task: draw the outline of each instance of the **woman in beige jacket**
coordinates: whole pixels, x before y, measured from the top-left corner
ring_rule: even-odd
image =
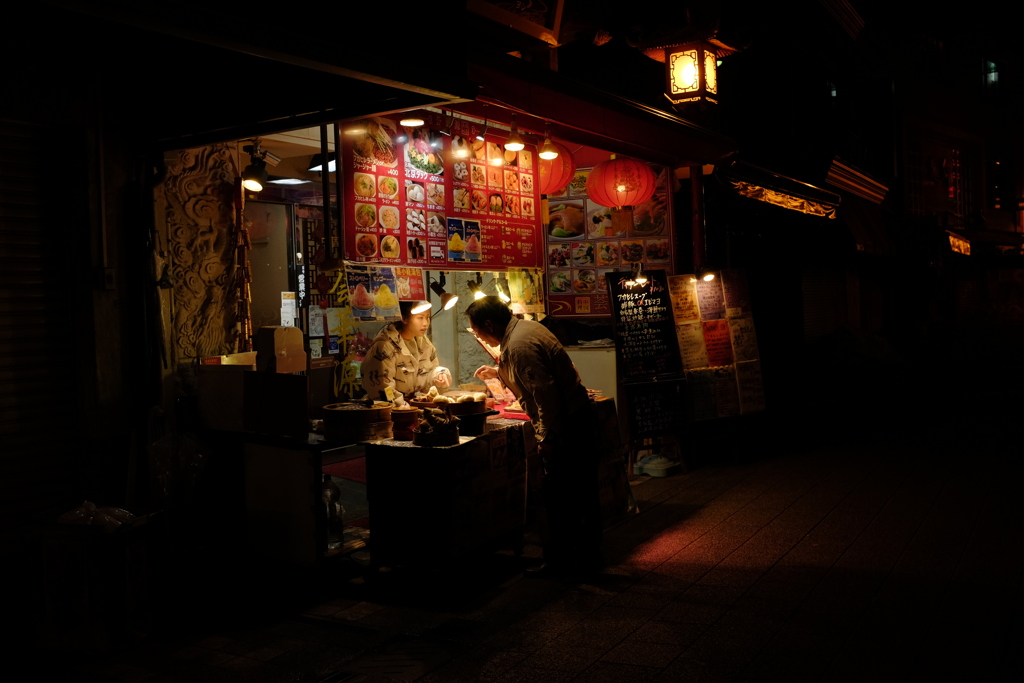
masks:
[[[451,375],[449,369],[438,366],[436,349],[426,335],[431,319],[430,309],[417,313],[412,313],[412,309],[422,302],[404,302],[400,303],[401,321],[387,325],[375,338],[362,363],[361,374],[362,385],[370,399],[386,401],[392,400],[398,405],[402,405],[418,391],[427,392],[431,386],[436,386],[440,392],[446,389],[451,385]],[[390,387],[393,396],[389,397],[387,391]]]

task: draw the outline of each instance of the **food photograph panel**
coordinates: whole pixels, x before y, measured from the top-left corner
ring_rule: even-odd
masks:
[[[403,127],[387,116],[343,122],[342,154],[344,258],[358,262],[407,263],[420,267],[479,269],[490,267],[541,268],[545,254],[533,147],[518,153],[504,150],[505,129],[496,126],[494,135],[487,134],[487,122],[436,110],[416,111],[425,121],[424,127]]]
[[[546,245],[544,255],[548,270],[550,315],[559,316],[602,316],[612,314],[603,276],[609,272],[630,270],[636,263],[645,268],[662,269],[672,273],[673,253],[667,170],[654,168],[658,181],[653,197],[631,209],[616,210],[593,201],[587,196],[586,187],[591,168],[578,166],[570,182],[561,196],[548,198],[548,221],[543,228]],[[572,269],[568,279],[562,274],[565,267]],[[602,162],[607,155],[597,154],[595,158]]]

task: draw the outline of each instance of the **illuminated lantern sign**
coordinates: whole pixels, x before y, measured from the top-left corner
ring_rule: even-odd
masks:
[[[709,102],[717,104],[717,56],[711,45],[702,41],[665,48],[664,57],[667,78],[666,95],[674,106],[691,102]]]

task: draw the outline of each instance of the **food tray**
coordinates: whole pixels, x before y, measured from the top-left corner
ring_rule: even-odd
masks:
[[[444,409],[445,407],[449,408],[452,415],[459,416],[486,412],[487,406],[485,401],[479,401],[459,403],[436,403],[432,401],[409,401],[410,405],[424,409],[431,408]]]

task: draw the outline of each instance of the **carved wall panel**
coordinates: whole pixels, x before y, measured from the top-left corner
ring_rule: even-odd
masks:
[[[171,367],[192,364],[197,357],[232,353],[237,349],[238,335],[236,320],[238,305],[236,288],[232,286],[235,254],[233,190],[238,171],[236,153],[232,144],[178,151],[174,159],[167,159],[166,176],[155,192],[155,211],[158,233],[163,239],[163,249],[156,256],[158,273],[167,265],[172,285],[169,340]]]

